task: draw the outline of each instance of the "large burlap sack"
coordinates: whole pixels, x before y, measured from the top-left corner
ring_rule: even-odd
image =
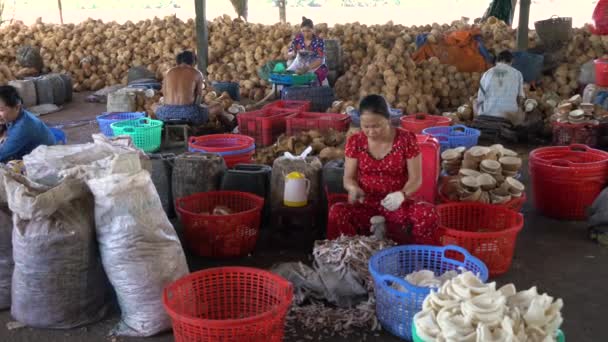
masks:
[[[11,285],[14,266],[12,247],[12,214],[8,206],[4,184],[5,172],[0,172],[0,310],[10,307],[11,303]]]
[[[86,166],[108,158],[112,159],[117,154],[138,153],[143,169],[151,170],[151,165],[148,157],[140,150],[134,146],[130,137],[124,136],[112,138],[108,138],[101,134],[93,134],[93,143],[70,145],[40,146],[23,158],[24,163],[28,173],[28,178],[36,182],[49,186],[53,186],[59,183],[63,177],[61,173],[66,170],[79,166]]]
[[[290,173],[296,171],[304,174],[311,183],[310,190],[308,197],[309,202],[317,202],[320,197],[320,190],[322,163],[317,157],[308,157],[305,159],[290,159],[285,157],[281,157],[274,160],[271,178],[271,204],[274,209],[281,206],[283,202],[285,181],[285,176]]]
[[[87,183],[95,198],[95,215],[98,240],[104,267],[115,290],[121,310],[121,322],[113,329],[114,334],[128,336],[150,336],[171,328],[171,322],[163,307],[161,299],[164,287],[188,273],[188,268],[182,247],[175,231],[164,212],[158,195],[148,172],[144,170],[129,174],[122,173],[88,179]]]
[[[43,67],[43,60],[40,51],[37,47],[34,47],[27,45],[19,48],[16,53],[16,59],[20,66],[28,68],[33,68],[37,70],[37,71],[41,71]]]
[[[7,83],[16,88],[23,101],[24,107],[28,108],[37,105],[37,100],[36,87],[34,81],[30,80],[14,80]]]
[[[93,218],[93,200],[84,183],[75,179],[65,179],[58,185],[52,188],[30,182],[23,177],[7,173],[5,183],[9,206],[14,214],[13,245],[13,255],[15,266],[12,282],[12,295],[11,314],[18,321],[32,327],[68,329],[95,322],[103,318],[107,311],[109,286],[101,265],[95,237],[95,228]]]

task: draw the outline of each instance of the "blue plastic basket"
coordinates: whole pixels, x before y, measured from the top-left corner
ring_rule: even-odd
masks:
[[[55,138],[57,144],[61,144],[66,145],[67,143],[67,138],[65,132],[62,130],[61,129],[52,127],[50,130],[53,134]]]
[[[113,112],[111,113],[103,113],[97,117],[97,121],[101,132],[108,137],[113,137],[114,135],[111,124],[116,122],[128,120],[133,120],[143,118],[147,115],[143,112]]]
[[[234,101],[239,101],[240,99],[240,87],[238,83],[234,82],[212,82],[212,86],[214,89],[218,94],[219,95],[223,92],[227,92]]]
[[[431,288],[415,286],[402,279],[407,275],[418,270],[430,270],[439,276],[447,271],[454,270],[458,271],[462,268],[476,274],[485,282],[488,278],[488,269],[482,261],[474,257],[463,248],[451,245],[443,247],[416,245],[394,247],[383,250],[373,255],[369,262],[369,270],[374,280],[376,300],[376,315],[383,327],[392,334],[408,340],[412,340],[412,323],[414,315],[421,310],[424,299],[430,294]],[[406,291],[400,291],[390,287],[394,283],[399,284]]]
[[[513,53],[513,60],[512,67],[516,69],[521,72],[525,83],[529,83],[540,79],[543,70],[544,60],[544,56],[527,52],[519,51]]]
[[[477,144],[480,134],[479,130],[467,127],[463,125],[453,125],[455,126],[430,127],[423,130],[422,133],[435,137],[439,142],[441,146],[441,152],[447,149],[463,146],[467,148],[473,147]]]

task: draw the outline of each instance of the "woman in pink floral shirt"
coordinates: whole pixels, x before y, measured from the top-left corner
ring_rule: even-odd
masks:
[[[410,243],[421,244],[437,244],[437,233],[438,217],[433,204],[419,201],[411,197],[422,185],[422,175],[421,154],[414,133],[390,126],[388,103],[381,95],[370,95],[361,100],[359,108],[362,132],[355,134],[348,139],[345,150],[346,159],[345,163],[344,186],[349,196],[349,203],[337,203],[330,210],[327,231],[327,239],[334,239],[342,235],[370,235],[370,218],[377,215],[383,216],[387,223],[387,236],[400,244]]]
[[[299,73],[314,72],[317,76],[319,84],[322,84],[327,77],[328,69],[325,63],[324,41],[314,33],[313,21],[304,17],[301,26],[301,32],[296,35],[289,47],[287,57],[288,60],[292,60],[297,56],[307,63],[299,63],[296,71]],[[301,53],[301,57],[297,55]]]

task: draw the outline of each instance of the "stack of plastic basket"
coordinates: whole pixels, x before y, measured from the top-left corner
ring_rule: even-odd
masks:
[[[545,147],[536,149],[531,152],[529,158],[529,172],[531,179],[535,207],[544,215],[553,218],[567,220],[584,220],[586,216],[586,210],[593,202],[608,182],[608,153],[600,150],[592,149],[584,145],[573,145],[561,147]]]
[[[261,218],[261,214],[264,204],[264,198],[250,193],[234,191],[216,191],[212,192],[198,193],[185,197],[176,199],[176,209],[180,215],[181,222],[184,228],[185,242],[188,248],[199,256],[212,257],[238,257],[247,255],[252,252],[257,242]],[[231,212],[213,212],[218,208],[228,208]]]
[[[422,113],[417,114],[408,115],[400,118],[401,123],[401,127],[411,132],[416,134],[420,134],[425,129],[430,127],[451,126],[452,119],[447,117]]]
[[[96,118],[99,126],[100,130],[105,136],[110,137],[114,136],[114,133],[111,127],[111,124],[121,121],[129,120],[133,120],[143,118],[147,115],[143,112],[113,112],[111,113],[103,113]]]
[[[301,112],[286,118],[286,130],[288,135],[295,135],[298,133],[311,130],[326,131],[330,129],[341,132],[346,132],[350,125],[351,119],[348,114],[326,113]]]
[[[154,120],[147,118],[140,118],[142,119],[119,121],[111,124],[111,128],[115,136],[124,135],[130,135],[135,146],[148,153],[158,151],[161,146],[161,142],[163,122],[158,120]]]
[[[446,149],[459,147],[463,146],[467,149],[476,145],[480,135],[480,131],[463,125],[455,125],[447,127],[446,126],[436,127],[425,128],[422,133],[435,137],[439,142],[441,146],[441,152],[445,151]]]
[[[275,143],[278,137],[286,132],[286,118],[302,111],[307,111],[310,107],[310,101],[275,101],[264,106],[262,109],[250,112],[241,113],[237,117],[240,133],[254,138],[256,145],[262,147],[271,145]]]
[[[369,262],[369,269],[374,281],[376,301],[376,315],[383,327],[392,334],[407,340],[412,340],[412,324],[414,315],[422,310],[423,301],[431,291],[431,288],[412,285],[403,278],[407,275],[418,270],[431,270],[438,276],[450,270],[463,271],[470,271],[477,275],[484,283],[488,278],[488,270],[482,261],[472,256],[465,249],[455,246],[438,247],[417,245],[409,245],[385,249],[373,255]],[[399,290],[394,288],[393,285],[398,285]]]
[[[164,290],[162,301],[165,309],[172,320],[174,338],[176,342],[189,342],[193,341],[204,342],[229,341],[268,342],[283,342],[286,316],[293,299],[293,286],[285,279],[268,271],[246,267],[221,267],[208,269],[190,274],[168,285]]]
[[[462,202],[444,204],[436,206],[439,217],[440,240],[443,245],[456,245],[466,249],[473,255],[482,260],[489,269],[490,275],[495,276],[507,272],[511,265],[518,233],[522,230],[524,222],[523,215],[506,207],[472,202]]]
[[[191,152],[214,153],[222,156],[228,168],[231,168],[237,164],[242,163],[251,163],[253,155],[256,147],[254,139],[248,136],[237,134],[211,134],[213,135],[208,135],[189,138],[189,151]]]

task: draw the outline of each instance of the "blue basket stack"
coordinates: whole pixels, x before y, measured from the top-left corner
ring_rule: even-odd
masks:
[[[320,87],[303,87],[294,86],[283,88],[281,99],[284,100],[307,100],[311,102],[310,112],[325,112],[332,104],[334,100],[334,92],[332,88],[324,86]]]
[[[373,255],[369,262],[369,270],[374,280],[376,300],[376,316],[384,328],[394,335],[408,340],[412,340],[412,324],[414,315],[422,310],[422,305],[424,300],[430,292],[431,288],[415,286],[404,280],[405,276],[413,272],[421,270],[429,270],[439,275],[451,270],[460,271],[465,270],[470,271],[479,276],[482,281],[487,281],[489,272],[484,263],[473,256],[463,248],[456,246],[437,247],[420,245],[408,245],[385,249]],[[399,285],[405,290],[403,292],[392,287],[393,282]]]
[[[133,120],[143,118],[147,115],[143,112],[113,112],[111,113],[103,113],[97,117],[97,121],[101,132],[108,137],[113,137],[114,135],[111,124],[116,122],[128,120]]]
[[[422,133],[432,136],[439,141],[441,148],[441,152],[451,148],[461,147],[469,148],[477,145],[478,140],[481,133],[479,130],[467,127],[463,125],[453,125],[455,126],[430,127],[423,130]]]

